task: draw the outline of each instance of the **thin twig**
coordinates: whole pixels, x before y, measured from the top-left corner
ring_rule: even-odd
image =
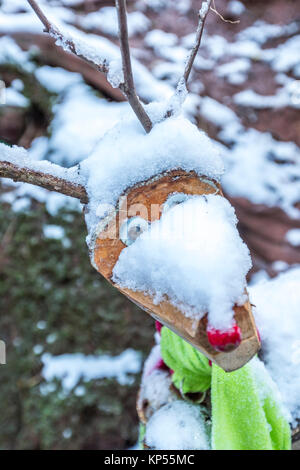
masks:
[[[225,19],[217,9],[216,10],[215,0],[213,0],[213,7],[211,7],[211,11],[213,11],[223,22],[233,24],[239,24],[240,22],[240,20],[233,20]]]
[[[196,57],[199,50],[203,33],[205,22],[208,14],[211,7],[212,0],[202,1],[201,9],[199,11],[199,18],[194,45],[189,54],[187,58],[185,68],[183,74],[180,78],[177,85],[176,90],[174,94],[169,101],[169,105],[164,117],[167,118],[172,116],[177,106],[182,106],[187,94],[187,85],[190,74]]]
[[[124,76],[123,90],[131,106],[144,128],[146,132],[150,132],[152,127],[152,123],[141,103],[136,93],[133,77],[131,62],[128,34],[126,6],[126,0],[116,0],[116,5],[118,16],[120,46],[121,50],[123,74]]]
[[[17,182],[23,182],[33,184],[44,188],[51,191],[56,191],[65,195],[79,199],[83,203],[88,203],[88,198],[85,187],[83,185],[75,183],[67,179],[41,171],[25,166],[20,165],[16,163],[0,160],[0,177],[10,178]],[[66,175],[72,170],[65,169]]]
[[[211,7],[212,0],[209,0],[202,3],[201,9],[199,11],[199,20],[197,29],[196,34],[195,43],[187,59],[187,60],[183,76],[184,82],[186,86],[187,84],[193,64],[198,52],[201,43],[205,22],[209,11]]]

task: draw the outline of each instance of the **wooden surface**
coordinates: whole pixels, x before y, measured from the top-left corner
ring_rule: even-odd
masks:
[[[178,170],[144,183],[129,190],[126,195],[128,199],[123,199],[115,214],[108,219],[106,225],[101,223],[96,239],[92,255],[94,264],[102,275],[111,282],[112,272],[121,252],[126,246],[119,238],[119,227],[126,218],[137,215],[146,218],[151,222],[160,218],[161,210],[152,210],[153,206],[157,208],[162,207],[169,195],[175,192],[181,192],[194,195],[213,194],[223,195],[220,185],[214,181],[210,181],[206,178],[200,178],[194,173],[188,173]],[[226,371],[232,371],[241,367],[255,355],[259,349],[260,345],[250,305],[248,301],[242,307],[234,306],[235,319],[242,331],[242,341],[238,348],[230,352],[219,352],[213,349],[207,340],[206,329],[207,320],[206,316],[200,320],[188,318],[167,300],[155,305],[151,297],[141,292],[135,292],[129,289],[120,289],[116,284],[115,286],[125,295],[153,317],[167,326],[191,344]],[[140,207],[141,211],[137,214],[136,209]],[[142,209],[147,208],[146,215]]]

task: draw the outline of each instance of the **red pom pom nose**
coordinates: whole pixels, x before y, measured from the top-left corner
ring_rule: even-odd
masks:
[[[240,345],[241,341],[241,331],[238,325],[235,323],[232,327],[227,330],[218,330],[208,324],[207,330],[207,334],[208,340],[212,347],[216,350],[220,352],[229,352],[235,349]]]
[[[160,322],[156,320],[155,322],[155,326],[156,330],[160,335],[161,331],[161,330],[163,326]]]

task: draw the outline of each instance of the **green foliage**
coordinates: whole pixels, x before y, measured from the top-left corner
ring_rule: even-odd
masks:
[[[182,339],[177,335],[164,326],[161,331],[161,350],[163,359],[170,369],[174,371],[172,378],[174,385],[184,393],[204,392],[210,387],[211,381],[211,369],[207,358],[188,343]]]

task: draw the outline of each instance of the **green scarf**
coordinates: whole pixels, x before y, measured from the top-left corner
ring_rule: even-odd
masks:
[[[211,368],[206,357],[167,328],[163,327],[161,331],[161,353],[164,361],[174,372],[172,378],[174,385],[184,393],[195,392],[203,392],[211,388],[212,416],[212,449],[217,450],[289,450],[291,446],[291,434],[289,425],[282,411],[275,387],[262,363],[256,358],[239,370],[227,373],[213,363]]]

